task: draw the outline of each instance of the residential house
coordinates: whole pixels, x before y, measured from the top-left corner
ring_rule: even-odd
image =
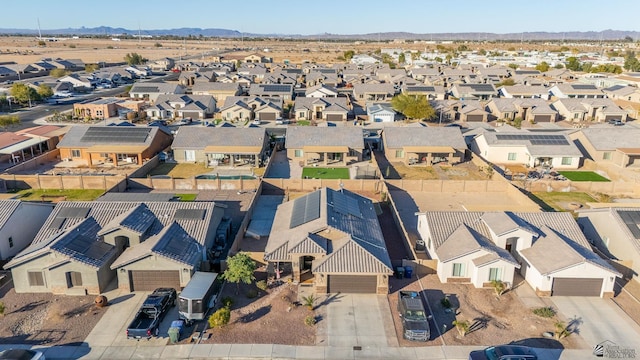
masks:
[[[283,114],[283,98],[267,98],[244,96],[234,96],[232,97],[227,97],[224,105],[220,108],[219,113],[221,118],[226,121],[238,121],[246,119],[252,120],[255,119],[267,121],[282,118]]]
[[[144,99],[151,102],[153,104],[157,99],[160,95],[173,94],[185,94],[185,88],[180,85],[162,82],[138,82],[133,84],[133,85],[129,92],[131,98],[138,99]]]
[[[370,122],[374,122],[393,123],[395,120],[396,112],[389,103],[372,103],[367,105],[366,109],[367,117]]]
[[[622,275],[590,249],[590,245],[570,213],[556,212],[518,213],[508,212],[475,212],[429,211],[418,215],[418,231],[431,257],[438,260],[437,273],[441,282],[471,283],[476,287],[491,287],[491,281],[502,281],[509,286],[513,285],[515,272],[519,269],[520,273],[539,296],[586,296],[613,297],[615,279]]]
[[[43,203],[14,200],[0,200],[0,261],[6,261],[10,259],[30,245],[34,237],[49,215],[53,210],[53,205],[49,203]]]
[[[489,118],[489,114],[478,100],[466,100],[464,101],[460,101],[453,106],[454,114],[454,119],[459,120],[463,122],[488,122]]]
[[[446,96],[446,91],[444,87],[440,86],[414,85],[412,86],[406,85],[401,88],[401,93],[412,96],[425,96],[429,100],[445,100]]]
[[[487,103],[486,107],[495,119],[501,120],[512,121],[518,118],[524,121],[533,123],[548,122],[555,122],[557,118],[558,113],[548,105],[545,100],[537,98],[494,98]]]
[[[452,96],[459,99],[470,100],[472,99],[487,100],[497,96],[498,94],[496,89],[493,84],[456,84],[452,86],[450,91]]]
[[[179,163],[203,163],[208,167],[226,166],[233,167],[241,166],[258,167],[262,166],[267,157],[266,153],[269,148],[269,139],[264,128],[206,127],[183,127],[176,135],[172,145],[175,160]]]
[[[11,270],[16,293],[47,293],[73,295],[102,294],[115,277],[119,288],[128,291],[150,291],[159,287],[170,287],[179,290],[187,284],[194,272],[207,267],[208,250],[213,246],[217,229],[225,211],[211,202],[160,202],[99,201],[87,202],[66,201],[58,203],[29,246],[13,258],[4,268]]]
[[[338,76],[335,69],[315,69],[307,74],[305,77],[305,83],[307,87],[311,87],[323,84],[330,87],[336,87],[342,83],[342,80]]]
[[[295,74],[290,74],[283,72],[273,72],[266,75],[261,82],[263,84],[287,84],[294,85],[298,82]]]
[[[413,68],[408,70],[408,74],[415,79],[419,81],[424,81],[426,78],[440,75],[440,73],[439,69],[435,68]]]
[[[305,97],[338,97],[338,91],[334,88],[324,84],[320,84],[318,85],[312,86],[305,89]]]
[[[370,84],[361,84],[357,83],[353,85],[353,94],[356,101],[366,102],[375,101],[389,101],[392,99],[396,92],[393,84],[388,83]]]
[[[580,210],[578,212],[577,222],[591,244],[607,257],[615,260],[618,264],[617,268],[627,277],[639,282],[640,266],[640,209],[636,208],[612,207],[614,208],[607,208]]]
[[[50,125],[43,125],[25,129],[15,132],[0,132],[0,167],[5,168],[11,167],[19,163],[36,157],[56,148],[56,146],[64,134],[68,131],[68,127],[61,127]]]
[[[268,70],[266,68],[263,64],[254,64],[256,63],[251,64],[243,63],[237,70],[237,74],[245,76],[249,78],[253,81],[262,81],[267,74],[268,74]]]
[[[612,128],[585,128],[571,134],[570,137],[582,151],[585,156],[597,163],[612,164],[624,168],[640,168],[640,129],[634,128],[628,128],[625,126],[622,128],[618,127]]]
[[[98,164],[110,164],[114,166],[134,164],[141,165],[146,161],[165,149],[171,144],[171,136],[157,127],[130,127],[80,126],[73,126],[56,147],[60,150],[60,155],[63,161],[74,161],[80,166],[87,166],[92,167]]]
[[[175,119],[182,118],[203,119],[212,117],[216,109],[216,102],[213,96],[209,95],[168,94],[158,96],[153,106],[146,109],[147,116],[154,119]]]
[[[192,93],[195,95],[208,95],[212,96],[216,101],[216,103],[220,104],[224,103],[227,97],[232,96],[237,96],[242,94],[242,90],[240,84],[236,83],[212,82],[196,82],[192,88]]]
[[[98,80],[92,76],[83,76],[76,74],[69,74],[58,79],[57,82],[62,82],[71,83],[75,91],[81,91],[90,89],[94,88],[97,84]]]
[[[249,89],[248,93],[252,96],[265,97],[277,97],[281,98],[285,101],[291,101],[293,98],[293,84],[252,84]]]
[[[334,293],[352,293],[387,294],[389,290],[388,281],[393,272],[382,231],[372,201],[362,196],[343,189],[335,190],[325,187],[278,206],[271,231],[265,248],[264,259],[277,271],[290,265],[294,282],[312,279],[314,294]]]
[[[355,127],[322,127],[296,126],[287,128],[285,144],[287,151],[287,157],[294,161],[298,161],[302,166],[314,165],[315,166],[346,166],[353,162],[358,162],[362,161],[362,155],[364,148],[364,141],[362,129]]]
[[[347,98],[341,97],[330,98],[302,97],[296,97],[293,109],[296,120],[311,120],[318,121],[322,120],[327,121],[346,121],[350,112],[349,106],[347,102]]]
[[[166,57],[161,59],[153,61],[149,65],[148,63],[149,68],[153,71],[167,71],[173,69],[175,65],[175,63],[173,59]]]
[[[553,96],[560,99],[571,98],[585,99],[586,98],[605,98],[605,94],[598,88],[594,85],[578,83],[568,83],[564,84],[557,84],[549,88],[549,93]]]
[[[383,132],[383,147],[386,158],[391,162],[401,162],[407,165],[415,165],[430,166],[438,163],[445,162],[450,165],[462,162],[464,161],[467,148],[466,144],[459,128],[455,127],[386,127]]]
[[[573,98],[564,98],[554,101],[551,105],[563,118],[569,121],[576,122],[584,121],[605,122],[611,120],[619,120],[626,123],[628,114],[610,99],[606,98],[583,98],[579,99]]]
[[[270,58],[264,56],[260,54],[254,53],[244,57],[243,60],[246,63],[267,63],[271,62]]]
[[[543,86],[516,85],[515,85],[511,86],[502,86],[497,89],[499,96],[503,98],[537,98],[547,100],[549,100],[549,92],[547,88]]]
[[[606,94],[608,98],[615,100],[621,100],[633,102],[640,103],[640,91],[637,87],[618,85],[616,85],[611,87],[603,89],[604,94]]]
[[[575,169],[579,167],[582,154],[578,148],[565,133],[538,133],[530,131],[510,131],[506,132],[484,131],[474,137],[470,145],[471,150],[482,157],[487,161],[499,165],[521,165],[529,167],[545,166],[560,169]]]

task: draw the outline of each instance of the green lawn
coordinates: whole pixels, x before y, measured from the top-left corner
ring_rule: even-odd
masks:
[[[296,123],[297,125],[302,126],[310,126],[311,122],[308,120],[297,120]]]
[[[192,202],[196,200],[197,194],[176,194],[177,197],[183,202]]]
[[[104,194],[104,190],[80,190],[76,189],[68,190],[43,190],[28,189],[19,191],[17,192],[19,200],[30,201],[48,201],[57,200],[57,198],[63,198],[68,201],[92,201]]]
[[[610,180],[594,172],[590,171],[559,171],[560,174],[564,176],[568,179],[572,181],[583,181],[604,182],[609,182]]]
[[[599,202],[588,194],[583,192],[536,192],[529,194],[529,197],[539,205],[546,211],[566,211],[571,210],[567,205],[574,203],[584,205],[589,202]]]
[[[350,179],[349,170],[348,168],[333,168],[311,167],[303,168],[302,177],[305,178],[328,179]]]

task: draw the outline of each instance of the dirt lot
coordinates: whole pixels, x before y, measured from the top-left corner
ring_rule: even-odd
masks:
[[[1,295],[0,299],[6,306],[5,315],[0,317],[0,344],[15,344],[38,345],[76,345],[81,344],[107,310],[103,308],[97,308],[94,304],[95,296],[63,296],[47,294],[17,294],[12,288]],[[9,288],[9,284],[5,288]]]
[[[402,338],[402,329],[397,310],[397,291],[404,290],[418,291],[428,300],[438,329],[431,321],[431,340],[425,344],[429,346],[438,346],[443,345],[443,341],[448,345],[490,345],[498,343],[510,343],[516,341],[526,340],[528,344],[546,347],[581,348],[581,340],[578,336],[573,335],[558,342],[552,339],[542,339],[542,333],[554,330],[555,319],[547,319],[536,316],[520,301],[515,293],[509,292],[498,298],[492,289],[476,289],[468,284],[442,284],[435,274],[421,277],[423,291],[416,279],[391,279],[392,288],[388,297],[400,346],[422,346],[426,343],[408,341]],[[470,331],[463,338],[451,323],[455,320],[461,321],[468,320],[472,325]],[[446,313],[440,302],[447,294],[456,312]],[[442,340],[437,335],[443,331],[443,325],[447,326]]]
[[[242,284],[237,295],[235,284],[227,284],[220,298],[233,297],[233,302],[230,323],[223,328],[207,330],[202,343],[278,344],[297,345],[315,345],[316,328],[305,324],[304,319],[311,314],[321,321],[323,308],[319,308],[313,312],[305,307],[297,305],[297,286],[285,283],[281,285],[263,292],[258,297],[250,298],[245,295],[251,290],[256,290],[255,286]],[[264,273],[257,273],[256,279],[265,278]]]

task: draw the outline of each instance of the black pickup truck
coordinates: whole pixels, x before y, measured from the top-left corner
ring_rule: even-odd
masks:
[[[430,337],[430,326],[421,298],[417,292],[407,291],[399,291],[398,308],[399,314],[402,319],[403,331],[403,335],[405,339],[415,341],[428,341]]]
[[[144,338],[149,339],[153,336],[158,336],[160,323],[169,307],[175,306],[177,295],[176,290],[172,288],[160,288],[155,290],[147,297],[131,323],[127,329],[126,334],[128,339],[139,339]]]

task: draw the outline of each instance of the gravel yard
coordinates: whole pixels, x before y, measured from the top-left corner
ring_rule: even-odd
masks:
[[[68,296],[45,294],[17,294],[8,284],[3,290],[0,300],[5,304],[5,315],[0,317],[0,344],[16,344],[39,345],[70,345],[82,343],[87,336],[106,311],[106,308],[97,308],[94,304],[95,296]]]

